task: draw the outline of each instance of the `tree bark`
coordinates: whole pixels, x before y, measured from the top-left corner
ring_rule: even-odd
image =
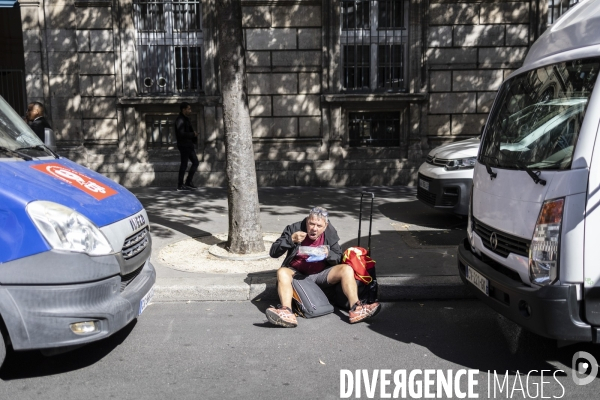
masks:
[[[229,229],[226,247],[231,253],[242,254],[265,251],[260,220],[260,212],[250,118],[248,105],[245,63],[245,53],[242,28],[242,9],[240,0],[216,0],[219,61],[220,70],[226,152],[226,170],[228,185]]]

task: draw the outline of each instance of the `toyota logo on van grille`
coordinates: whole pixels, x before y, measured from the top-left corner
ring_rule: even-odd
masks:
[[[492,250],[496,250],[498,243],[497,235],[494,231],[490,236],[490,243]]]

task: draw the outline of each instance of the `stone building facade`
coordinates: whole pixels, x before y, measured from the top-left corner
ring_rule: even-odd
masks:
[[[445,142],[478,136],[502,79],[521,64],[531,44],[547,26],[549,1],[543,0],[242,0],[246,51],[247,81],[258,181],[260,186],[295,185],[389,185],[414,183],[417,169],[430,149]],[[198,152],[201,164],[195,179],[196,185],[225,186],[225,151],[218,69],[218,51],[214,0],[20,0],[27,98],[43,102],[59,141],[59,152],[128,186],[175,186],[179,159],[172,125],[182,100],[193,104],[193,121],[199,133]]]

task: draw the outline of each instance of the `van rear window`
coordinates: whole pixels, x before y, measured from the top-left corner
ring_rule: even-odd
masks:
[[[561,170],[570,169],[573,154],[590,97],[596,81],[600,67],[600,58],[571,61],[547,66],[523,73],[505,82],[499,92],[483,138],[480,154],[480,162],[491,166],[510,169]]]

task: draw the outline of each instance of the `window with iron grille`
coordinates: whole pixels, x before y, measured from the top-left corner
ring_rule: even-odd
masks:
[[[341,0],[341,23],[342,85],[345,90],[375,92],[373,91],[394,92],[403,92],[407,90],[408,28],[409,0]]]
[[[174,122],[177,117],[176,115],[171,116],[161,115],[148,115],[146,119],[147,143],[149,148],[163,148],[176,146],[175,126]]]
[[[548,25],[552,25],[556,20],[570,8],[579,2],[579,0],[548,0]]]
[[[403,133],[406,131],[403,126],[402,112],[352,112],[348,114],[349,120],[349,143],[350,147],[397,147],[402,145],[404,141],[404,137]]]
[[[203,88],[202,81],[203,38],[202,21],[203,17],[201,0],[134,0],[134,15],[137,32],[137,41],[139,90],[140,94],[191,94],[201,92]]]

